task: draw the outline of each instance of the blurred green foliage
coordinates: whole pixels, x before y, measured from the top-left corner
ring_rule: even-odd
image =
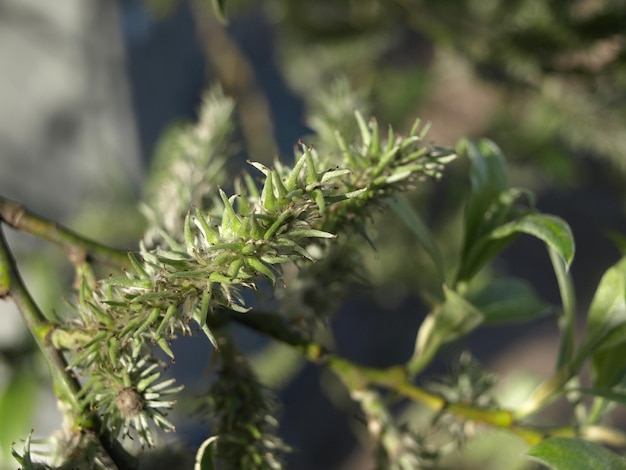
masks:
[[[532,319],[549,311],[524,280],[502,277],[495,279],[484,267],[520,233],[535,235],[560,255],[552,258],[556,272],[564,277],[574,252],[569,229],[561,220],[535,214],[533,198],[508,182],[539,190],[549,186],[571,186],[586,178],[586,157],[598,162],[609,184],[624,197],[623,177],[626,173],[626,1],[459,0],[327,0],[193,1],[194,11],[212,7],[219,19],[236,21],[239,15],[254,13],[266,18],[276,35],[276,59],[291,88],[304,98],[315,134],[305,139],[340,153],[334,132],[353,136],[360,130],[351,113],[355,109],[406,130],[417,114],[436,122],[430,138],[449,146],[463,136],[487,135],[506,149],[512,171],[508,176],[499,150],[488,141],[458,147],[469,155],[469,162],[451,168],[445,195],[433,185],[422,185],[410,201],[396,201],[392,206],[406,228],[393,216],[376,216],[378,224],[368,235],[377,240],[378,252],[369,251],[360,262],[368,266],[378,284],[395,282],[404,275],[406,286],[419,286],[422,296],[434,305],[417,338],[415,357],[407,366],[415,374],[447,343],[466,335],[481,323]],[[595,424],[610,410],[610,402],[625,402],[623,392],[617,389],[624,377],[624,267],[622,262],[607,271],[590,309],[590,326],[580,352],[573,352],[573,311],[569,311],[567,285],[560,285],[563,302],[562,348],[557,364],[573,368],[562,373],[570,379],[586,359],[591,358],[594,388],[578,390],[596,396],[586,423]],[[558,438],[535,445],[530,455],[558,470],[581,458],[594,457],[594,466],[605,460],[622,469],[623,461],[599,448],[570,439]],[[357,397],[369,420],[384,424],[387,440],[376,455],[381,463],[399,446],[417,455],[410,465],[421,465],[422,444],[404,429],[395,426],[375,395]],[[28,407],[8,405],[33,402],[34,378],[16,372],[0,395],[0,414],[14,413],[11,422],[22,429],[29,418]],[[266,350],[251,361],[264,383],[285,383],[300,366],[296,359],[286,359],[280,371],[269,369],[281,348]],[[144,0],[157,17],[169,14],[181,4],[176,0]],[[191,143],[169,139],[160,149],[169,156],[177,152],[171,143],[181,143],[180,152]],[[204,175],[193,174],[182,186],[194,191]],[[6,440],[17,431],[4,426],[0,441],[6,449]],[[416,237],[421,246],[408,261],[405,248],[415,245]],[[171,210],[185,213],[192,195]],[[474,460],[485,459],[479,441]],[[225,181],[221,166],[209,170]],[[172,202],[160,188],[164,206]],[[453,388],[438,387],[443,396]],[[461,401],[468,397],[456,396],[447,399]],[[462,204],[470,191],[468,206]],[[418,214],[427,214],[425,224]],[[469,170],[471,183],[464,181]],[[311,268],[309,278],[318,276]]]

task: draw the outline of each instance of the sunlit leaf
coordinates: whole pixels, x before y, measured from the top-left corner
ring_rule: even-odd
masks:
[[[593,353],[615,346],[620,343],[626,341],[624,337],[614,334],[626,324],[626,256],[612,267],[608,269],[601,279],[591,303],[589,310],[586,336],[579,348],[578,361],[580,362]]]
[[[531,458],[540,462],[553,470],[626,470],[626,460],[612,452],[599,445],[579,439],[559,437],[554,437],[542,441],[532,447],[527,454]]]
[[[515,220],[502,225],[493,231],[490,236],[495,239],[504,238],[517,233],[524,233],[529,234],[538,238],[551,247],[562,257],[568,268],[573,260],[575,249],[574,238],[568,224],[560,218],[554,216],[542,214],[528,214]]]
[[[219,21],[226,24],[225,7],[226,0],[211,0],[214,12]]]
[[[199,448],[197,452],[195,461],[194,470],[212,470],[216,469],[215,459],[215,455],[214,455],[218,437],[216,436],[212,436],[204,441]]]

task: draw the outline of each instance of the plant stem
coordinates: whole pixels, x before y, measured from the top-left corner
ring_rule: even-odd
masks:
[[[410,382],[408,373],[405,365],[397,365],[384,369],[380,369],[363,366],[331,353],[321,345],[313,342],[293,331],[283,319],[275,314],[255,311],[245,315],[235,312],[220,312],[214,320],[221,321],[225,316],[231,320],[288,345],[300,352],[309,361],[328,367],[336,373],[350,391],[358,391],[370,386],[377,386],[386,388],[423,405],[436,412],[449,412],[463,419],[482,423],[510,431],[524,439],[528,444],[532,445],[550,436],[573,436],[586,433],[585,428],[577,430],[569,426],[541,428],[519,422],[516,411],[504,409],[488,409],[466,403],[451,402],[441,396],[428,391]],[[609,429],[603,428],[606,434],[615,438],[616,434]],[[626,436],[621,436],[620,445],[626,446]],[[597,432],[593,434],[601,441],[604,434]],[[612,446],[618,441],[614,440]]]
[[[26,288],[16,267],[15,261],[7,245],[2,226],[0,223],[0,299],[11,299],[18,308],[27,327],[33,336],[48,365],[51,374],[54,391],[59,401],[68,406],[74,426],[78,429],[96,433],[103,448],[117,465],[119,469],[132,469],[137,467],[135,458],[123,449],[120,443],[110,435],[107,431],[102,429],[98,416],[85,407],[78,398],[81,388],[79,382],[67,367],[67,363],[61,352],[52,346],[48,340],[49,333],[54,329],[54,324],[47,322],[43,314]]]
[[[559,328],[561,332],[561,343],[559,349],[559,354],[557,364],[557,369],[562,367],[572,361],[575,353],[575,316],[576,310],[574,290],[571,277],[568,272],[564,262],[558,253],[550,246],[549,253],[557,280],[562,301],[563,312],[559,322]]]
[[[44,218],[29,211],[19,204],[0,196],[0,220],[14,228],[55,243],[65,251],[71,263],[77,265],[90,260],[119,267],[129,267],[130,263],[125,252],[107,246],[86,238],[55,222]]]

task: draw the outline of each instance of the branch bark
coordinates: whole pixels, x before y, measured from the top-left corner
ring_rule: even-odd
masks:
[[[65,252],[73,265],[78,266],[86,261],[94,261],[105,264],[120,267],[131,267],[126,253],[89,239],[78,234],[70,229],[31,212],[19,204],[0,196],[0,220],[13,228],[52,242],[61,247]]]

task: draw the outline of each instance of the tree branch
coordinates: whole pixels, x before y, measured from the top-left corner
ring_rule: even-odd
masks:
[[[123,448],[119,442],[110,435],[108,431],[103,429],[98,416],[83,405],[78,398],[81,388],[79,382],[67,367],[67,363],[61,352],[52,346],[48,340],[49,333],[54,329],[54,325],[46,321],[45,317],[26,288],[16,267],[15,261],[7,245],[2,226],[0,223],[0,299],[12,300],[18,308],[27,327],[33,336],[49,367],[56,396],[62,402],[68,405],[72,413],[73,425],[79,429],[96,433],[103,448],[115,463],[119,469],[133,469],[137,467],[136,459]]]
[[[398,365],[383,369],[372,368],[355,363],[332,353],[322,346],[293,331],[281,316],[271,313],[254,311],[248,314],[242,314],[235,312],[219,312],[218,318],[226,315],[229,319],[274,339],[293,347],[310,361],[328,367],[335,372],[350,391],[356,391],[372,386],[383,387],[409,399],[422,404],[435,412],[449,412],[465,420],[478,422],[502,429],[506,429],[519,436],[529,444],[533,445],[550,436],[577,436],[594,437],[597,442],[607,443],[611,445],[626,446],[626,435],[616,430],[602,427],[602,433],[591,427],[584,427],[577,430],[570,426],[547,427],[537,427],[518,421],[514,410],[485,408],[466,403],[451,402],[439,395],[430,392],[410,382],[408,373],[405,365]]]
[[[130,263],[125,252],[107,246],[86,238],[59,224],[31,212],[19,204],[0,196],[0,219],[15,229],[22,231],[55,243],[64,250],[72,264],[77,266],[86,261],[96,261],[100,263],[121,267],[129,267]]]

